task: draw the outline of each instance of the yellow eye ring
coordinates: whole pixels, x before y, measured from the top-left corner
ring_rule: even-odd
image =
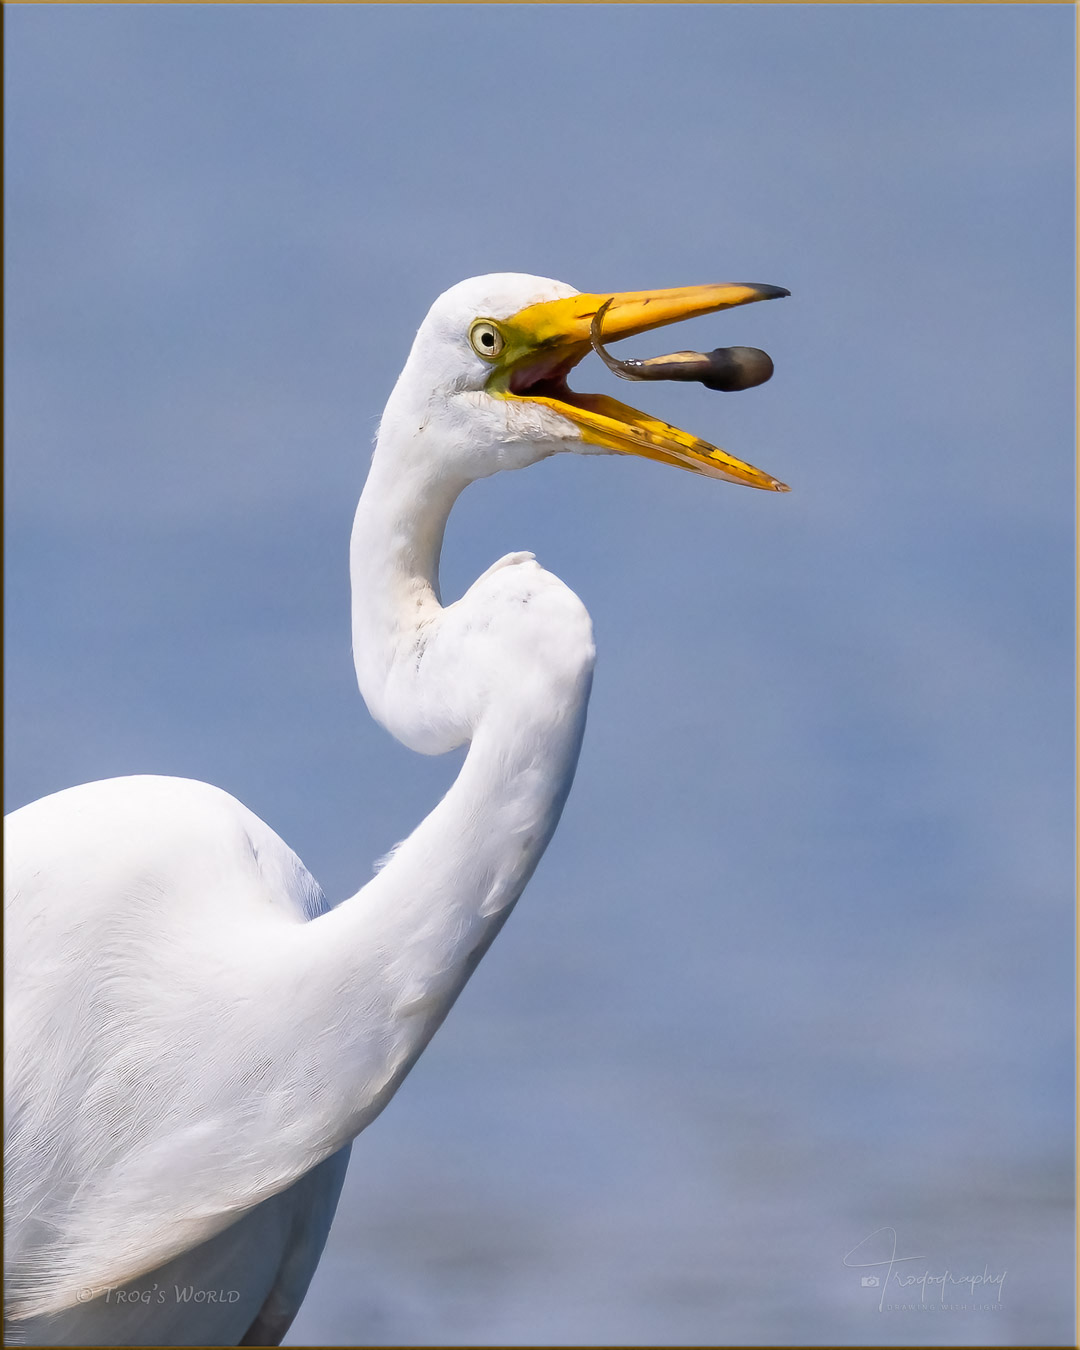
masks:
[[[469,331],[469,340],[475,352],[486,360],[493,360],[499,355],[505,345],[503,336],[497,326],[492,321],[480,319],[474,322]]]

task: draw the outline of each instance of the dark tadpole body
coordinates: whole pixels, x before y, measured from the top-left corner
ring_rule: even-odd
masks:
[[[755,387],[767,381],[773,375],[773,362],[765,351],[749,347],[718,348],[708,353],[682,351],[655,358],[619,360],[610,355],[602,345],[602,321],[611,300],[602,305],[592,320],[590,336],[593,348],[610,370],[622,378],[634,381],[662,380],[697,381],[713,390],[734,391]]]

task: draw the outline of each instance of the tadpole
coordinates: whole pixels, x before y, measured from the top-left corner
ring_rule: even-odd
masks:
[[[622,378],[633,381],[664,380],[697,381],[713,390],[734,391],[750,388],[766,382],[773,374],[773,362],[765,351],[750,347],[736,347],[718,348],[708,353],[681,351],[653,358],[619,360],[606,351],[602,344],[602,327],[604,315],[611,303],[611,298],[602,304],[591,321],[590,336],[593,349],[609,369]]]

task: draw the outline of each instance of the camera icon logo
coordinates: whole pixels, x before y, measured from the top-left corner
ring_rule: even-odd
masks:
[[[880,1283],[879,1277],[875,1276],[865,1276],[861,1278],[861,1287],[879,1287]]]

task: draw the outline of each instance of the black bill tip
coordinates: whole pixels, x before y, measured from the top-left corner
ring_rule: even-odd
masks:
[[[790,297],[791,293],[788,289],[781,287],[768,284],[754,283],[741,283],[760,292],[760,298],[766,300],[779,298]]]

